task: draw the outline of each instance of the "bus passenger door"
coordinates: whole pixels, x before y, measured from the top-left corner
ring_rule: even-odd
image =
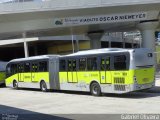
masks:
[[[24,69],[23,78],[24,82],[28,82],[26,83],[31,82],[32,77],[31,79],[32,75],[31,77],[31,69],[30,62],[25,62],[24,65]]]
[[[24,73],[23,75],[24,69],[24,65],[22,64],[18,64],[18,81],[20,82],[24,82],[24,75],[23,77]]]
[[[72,72],[73,70],[72,74],[73,78],[72,81],[73,83],[77,83],[78,82],[77,75],[77,65],[76,60],[73,60],[72,63]]]
[[[101,84],[111,84],[112,80],[110,69],[110,57],[101,57],[100,63],[101,61],[100,66],[100,72],[101,80]]]
[[[68,78],[67,82],[68,80],[68,83],[72,83],[73,79],[72,72],[72,60],[68,60],[68,69],[67,74]]]
[[[76,83],[77,81],[77,77],[76,64],[76,60],[68,60],[68,69],[67,73],[68,77],[68,83]]]
[[[36,63],[32,63],[31,68],[32,69],[31,78],[32,82],[36,82],[36,72],[38,72],[38,64]]]

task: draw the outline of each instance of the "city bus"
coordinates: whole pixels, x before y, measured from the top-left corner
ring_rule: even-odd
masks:
[[[0,62],[0,85],[4,85],[5,83],[5,71],[7,62],[1,61]]]
[[[129,49],[111,48],[106,49],[101,49],[87,50],[67,55],[48,55],[31,57],[27,58],[17,59],[12,60],[7,64],[6,71],[7,78],[6,79],[6,85],[15,88],[15,89],[20,88],[38,88],[42,90],[42,91],[53,90],[82,91],[89,92],[95,96],[99,96],[103,93],[114,93],[119,94],[151,88],[155,85],[155,65],[154,67],[155,62],[154,55],[152,50],[145,48]]]

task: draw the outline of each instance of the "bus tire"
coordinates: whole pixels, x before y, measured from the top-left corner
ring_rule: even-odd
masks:
[[[18,89],[18,83],[15,79],[13,82],[13,87],[14,89]]]
[[[41,81],[40,86],[41,91],[43,92],[47,92],[47,86],[45,82],[46,81]]]
[[[101,89],[98,83],[97,82],[93,82],[90,87],[90,91],[93,96],[101,96]]]

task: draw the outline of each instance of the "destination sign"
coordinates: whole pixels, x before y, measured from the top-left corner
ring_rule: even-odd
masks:
[[[62,18],[58,18],[54,19],[54,24],[58,26],[63,26],[78,25],[94,24],[100,24],[109,23],[120,22],[133,21],[137,21],[146,20],[147,18],[147,12],[142,12],[138,13],[130,13],[120,14],[106,15],[90,16],[74,17]]]

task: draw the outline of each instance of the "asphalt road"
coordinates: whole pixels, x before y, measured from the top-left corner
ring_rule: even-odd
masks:
[[[16,90],[9,88],[0,88],[0,120],[5,118],[6,116],[13,117],[17,120],[16,117],[20,118],[23,120],[26,118],[30,120],[35,120],[58,119],[94,119],[92,118],[99,119],[106,119],[106,114],[159,114],[160,112],[160,80],[157,80],[156,85],[156,87],[146,91],[137,92],[126,94],[121,95],[111,94],[105,94],[101,97],[96,97],[92,96],[88,93],[76,92],[72,92],[60,91],[44,93],[38,90],[28,89],[24,89]],[[121,115],[117,116],[114,116],[120,118]],[[99,114],[103,114],[104,115],[99,115]],[[108,118],[111,116],[107,116]]]

